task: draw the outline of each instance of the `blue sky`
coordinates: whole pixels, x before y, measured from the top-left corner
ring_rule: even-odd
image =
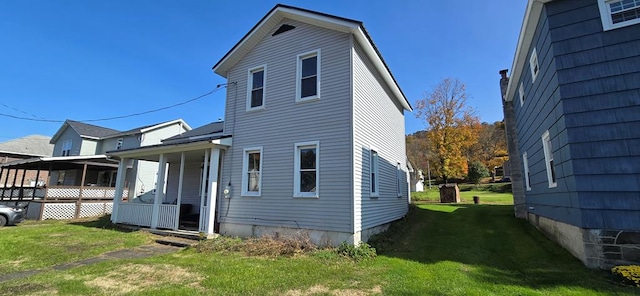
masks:
[[[210,91],[225,81],[210,68],[257,23],[278,1],[215,1],[117,0],[113,1],[47,0],[2,0],[0,6],[0,114],[36,119],[59,120],[88,120],[132,114],[180,103]],[[412,104],[445,77],[455,77],[466,83],[470,106],[475,108],[482,121],[491,122],[502,120],[498,71],[511,66],[526,4],[526,0],[458,1],[437,0],[413,1],[304,1],[292,0],[281,3],[362,21],[376,44],[408,99]],[[225,88],[209,96],[178,107],[134,117],[93,123],[98,125],[121,130],[181,118],[194,128],[224,117]],[[22,120],[0,115],[0,141],[34,134],[53,135],[62,123]],[[425,128],[425,124],[416,118],[414,113],[406,113],[406,134]]]

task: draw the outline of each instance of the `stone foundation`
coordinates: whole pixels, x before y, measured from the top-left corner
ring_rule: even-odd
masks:
[[[384,231],[389,228],[390,223],[366,229],[356,233],[351,233],[331,231],[316,230],[281,227],[243,224],[231,223],[221,223],[219,232],[221,235],[241,237],[241,238],[260,237],[267,235],[296,237],[295,236],[303,233],[309,236],[310,240],[316,245],[321,246],[337,246],[344,242],[357,245],[368,240],[370,236]]]
[[[640,265],[640,232],[634,231],[590,229],[584,229],[568,224],[528,213],[528,221],[549,238],[566,249],[574,256],[582,261],[587,267],[592,268],[609,269],[614,266],[619,265]]]

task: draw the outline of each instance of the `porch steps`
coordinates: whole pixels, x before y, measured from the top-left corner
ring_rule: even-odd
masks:
[[[166,245],[178,247],[183,248],[191,247],[195,247],[199,242],[200,241],[176,237],[170,237],[166,236],[168,237],[163,237],[156,239],[156,243]]]
[[[196,246],[201,239],[200,234],[196,232],[184,231],[163,230],[151,229],[144,229],[147,231],[158,236],[158,238],[154,240],[160,244],[169,245],[179,247],[192,247]]]

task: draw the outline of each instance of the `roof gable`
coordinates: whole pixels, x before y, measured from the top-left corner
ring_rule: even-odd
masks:
[[[213,67],[214,72],[226,78],[228,71],[239,61],[278,25],[285,18],[294,20],[342,32],[353,34],[354,40],[360,44],[368,57],[373,63],[376,69],[380,74],[384,82],[405,110],[412,111],[412,107],[399,87],[396,81],[375,45],[363,26],[362,22],[290,6],[279,4],[272,9],[219,61]]]
[[[80,122],[71,120],[66,120],[63,124],[54,135],[51,139],[50,143],[54,144],[67,128],[72,128],[80,137],[84,138],[97,140],[99,139],[116,133],[120,133],[120,131],[113,129],[98,126]]]

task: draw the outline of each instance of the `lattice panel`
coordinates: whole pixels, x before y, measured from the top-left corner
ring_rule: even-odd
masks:
[[[75,217],[75,213],[76,207],[75,203],[45,203],[42,215],[42,220],[49,219],[59,220],[72,219]]]
[[[111,214],[113,209],[113,202],[107,202],[109,203],[105,203],[105,213],[107,214]]]
[[[82,203],[80,209],[79,218],[93,217],[97,216],[101,216],[106,214],[105,203]]]
[[[49,188],[47,193],[47,197],[50,198],[78,198],[80,194],[80,189],[78,188]]]
[[[108,191],[105,189],[85,188],[84,188],[82,192],[82,198],[103,198],[105,195],[105,191]]]

